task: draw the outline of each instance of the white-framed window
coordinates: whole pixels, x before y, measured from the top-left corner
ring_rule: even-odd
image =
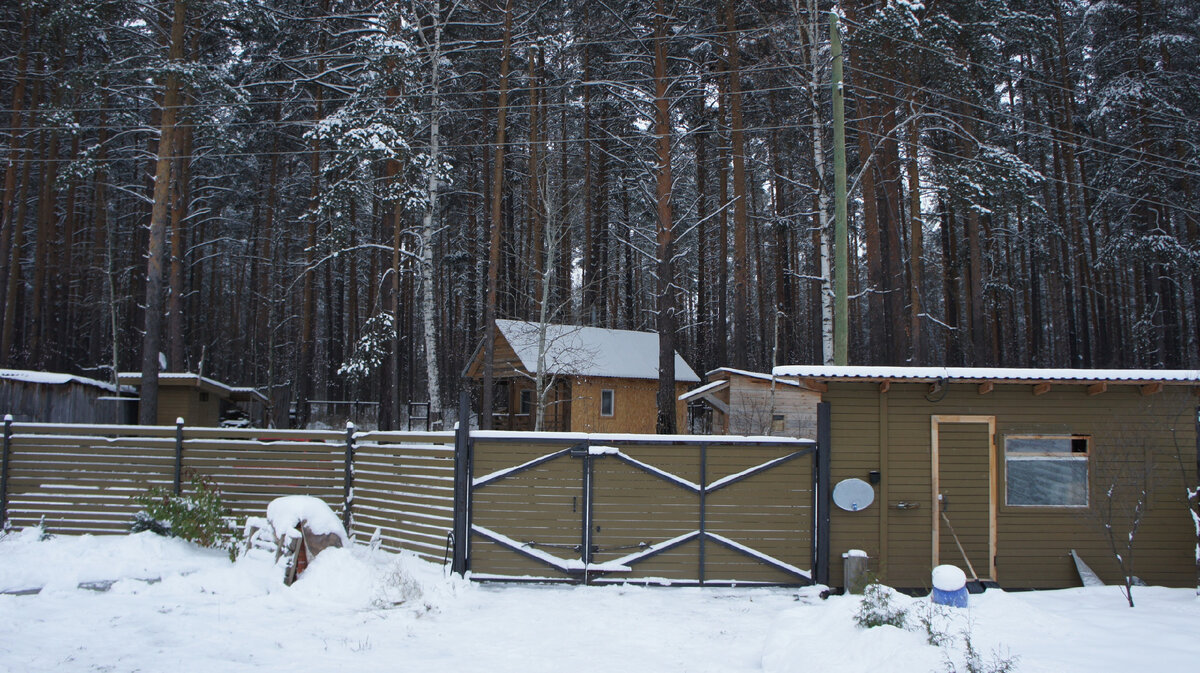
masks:
[[[1087,507],[1089,503],[1089,473],[1090,437],[1077,435],[1014,435],[1005,437],[1005,505],[1023,507]]]
[[[519,414],[524,415],[529,415],[532,413],[533,405],[533,397],[534,391],[530,389],[522,389],[520,392]]]
[[[614,416],[615,404],[615,391],[612,389],[601,389],[600,414],[603,417],[610,417]]]

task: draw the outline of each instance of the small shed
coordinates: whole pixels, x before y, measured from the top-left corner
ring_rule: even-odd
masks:
[[[547,379],[547,404],[543,427],[547,431],[626,433],[653,433],[656,428],[659,342],[657,333],[555,324],[542,325],[532,321],[498,320],[493,367],[493,379],[496,386],[492,428],[502,430],[534,430],[537,410],[535,376],[542,361]],[[700,379],[677,352],[675,358],[676,398]],[[484,363],[482,344],[474,354],[464,373],[467,378],[482,379]],[[676,404],[676,425],[682,429],[685,420],[685,404],[681,401]]]
[[[872,487],[875,502],[857,511],[831,508],[829,559],[852,548],[865,550],[880,581],[897,587],[928,588],[931,569],[940,563],[953,563],[1005,588],[1057,588],[1081,585],[1071,554],[1072,549],[1108,583],[1118,583],[1123,575],[1116,559],[1131,531],[1139,497],[1143,502],[1134,540],[1134,574],[1150,584],[1196,586],[1196,531],[1186,503],[1187,490],[1198,484],[1197,435],[1200,371],[879,367],[783,366],[773,371],[818,392],[828,406],[832,485],[855,479],[854,488]],[[840,563],[830,563],[830,584],[843,585]]]
[[[730,368],[719,368],[706,373],[709,383],[682,394],[679,399],[689,404],[689,427],[693,433],[785,436],[812,439],[816,439],[816,412],[821,393],[807,387],[804,382],[791,378],[774,377],[770,374]],[[708,422],[697,422],[701,417]]]
[[[214,427],[233,414],[243,417],[252,425],[260,426],[264,424],[267,402],[267,397],[254,388],[229,386],[218,381],[193,373],[159,372],[159,383],[157,425],[174,425],[177,418],[183,418],[188,425]],[[141,372],[127,372],[119,374],[119,381],[124,385],[140,388],[142,377]]]
[[[73,374],[24,370],[0,369],[0,413],[12,415],[16,421],[56,423],[112,424],[129,422],[132,398],[121,398],[121,393],[132,393],[134,389],[122,386],[120,390],[113,384]]]

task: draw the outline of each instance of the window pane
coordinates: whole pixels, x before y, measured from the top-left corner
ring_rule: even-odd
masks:
[[[1088,506],[1087,458],[1024,459],[1011,457],[1006,460],[1006,501],[1008,505],[1041,506]]]
[[[606,390],[602,390],[601,401],[601,416],[613,416],[614,400],[614,390],[604,389]]]
[[[1007,437],[1005,444],[1007,453],[1035,453],[1039,454],[1052,453],[1071,454],[1073,447],[1073,439],[1069,437]]]

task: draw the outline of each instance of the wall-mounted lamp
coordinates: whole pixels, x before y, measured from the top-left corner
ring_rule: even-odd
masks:
[[[868,474],[869,479],[868,480],[870,484],[874,485],[878,485],[881,481],[881,472],[878,470],[871,470]]]

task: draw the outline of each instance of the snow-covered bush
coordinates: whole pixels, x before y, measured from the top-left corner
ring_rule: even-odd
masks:
[[[894,599],[897,593],[894,589],[878,583],[871,583],[864,588],[863,597],[854,618],[855,622],[861,627],[866,628],[889,625],[904,629],[906,623],[907,613],[906,609],[897,605]]]
[[[229,525],[230,514],[225,506],[218,486],[212,480],[199,475],[192,475],[190,493],[176,494],[169,488],[157,486],[134,498],[135,502],[142,507],[135,515],[131,528],[132,532],[151,531],[160,535],[180,538],[207,547],[229,550],[232,559],[236,553],[241,536],[239,531]]]

